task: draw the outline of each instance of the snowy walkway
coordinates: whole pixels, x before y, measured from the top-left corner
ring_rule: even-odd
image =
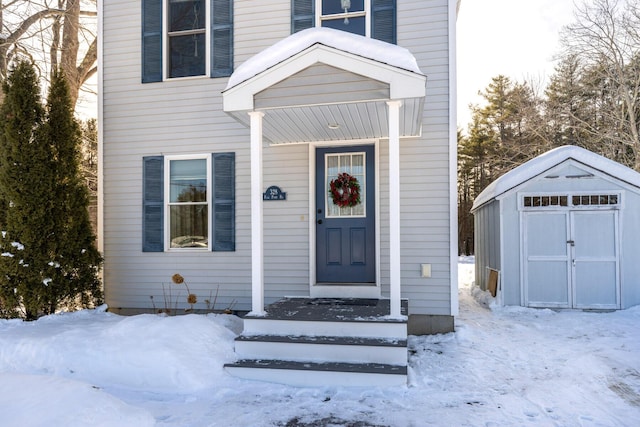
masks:
[[[640,419],[640,307],[613,313],[555,312],[548,310],[486,307],[492,299],[470,287],[474,264],[460,263],[460,314],[456,320],[457,333],[409,338],[410,386],[387,389],[361,389],[339,388],[303,389],[240,380],[226,375],[221,366],[234,358],[233,337],[241,328],[241,321],[233,316],[196,316],[161,317],[154,315],[122,317],[96,310],[48,317],[32,323],[0,320],[0,426],[262,426],[318,427],[331,426],[373,427],[382,426],[637,426]]]

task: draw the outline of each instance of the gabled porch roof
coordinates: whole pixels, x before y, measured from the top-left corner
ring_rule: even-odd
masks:
[[[264,112],[263,137],[273,143],[281,143],[388,138],[387,101],[402,100],[399,137],[419,136],[421,131],[426,79],[420,71],[412,54],[406,49],[376,40],[326,28],[314,28],[297,33],[266,49],[241,65],[231,77],[223,94],[223,110],[247,126],[251,125],[248,112],[259,111]]]
[[[331,141],[368,140],[376,138],[388,138],[390,315],[395,318],[401,318],[400,261],[400,186],[399,182],[400,156],[399,142],[402,137],[419,136],[421,132],[426,78],[420,71],[412,54],[407,50],[394,45],[337,30],[319,28],[302,31],[286,38],[248,60],[231,76],[227,87],[223,93],[223,110],[250,128],[252,276],[252,315],[264,316],[264,276],[262,184],[262,151],[265,138],[275,144]]]

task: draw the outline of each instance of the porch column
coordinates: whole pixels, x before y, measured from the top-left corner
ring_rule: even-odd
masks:
[[[250,146],[251,187],[251,245],[252,275],[252,315],[264,315],[264,283],[263,238],[263,212],[262,189],[262,144],[263,140],[262,131],[264,113],[255,111],[248,113],[250,117],[250,133],[251,137]]]
[[[399,135],[400,131],[399,126],[400,108],[403,102],[396,100],[387,102],[388,107],[389,133],[389,227],[390,273],[390,316],[394,318],[401,318],[401,277],[400,270],[401,266],[400,257],[400,189],[399,174],[400,164]]]

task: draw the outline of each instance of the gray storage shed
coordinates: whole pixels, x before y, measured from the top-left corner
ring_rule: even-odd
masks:
[[[640,174],[625,166],[579,147],[565,146],[547,152],[514,169],[495,181],[478,196],[472,208],[475,224],[476,284],[486,291],[490,270],[499,270],[497,298],[501,305],[516,305],[532,307],[599,309],[622,309],[640,304]]]

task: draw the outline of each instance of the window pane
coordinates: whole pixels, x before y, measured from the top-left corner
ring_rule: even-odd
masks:
[[[170,65],[169,76],[173,78],[178,77],[205,75],[205,65],[206,57],[205,50],[206,46],[205,33],[180,36],[173,36],[169,38],[170,60]]]
[[[364,36],[365,34],[365,17],[363,16],[357,17],[349,18],[346,24],[344,18],[339,19],[323,20],[322,22],[322,26]]]
[[[169,32],[198,29],[204,29],[206,20],[205,15],[205,0],[169,0]]]
[[[345,13],[345,6],[348,12],[364,11],[364,0],[322,0],[322,14],[325,15],[343,13]]]
[[[170,207],[170,244],[171,248],[208,248],[208,205],[174,205]]]
[[[170,162],[170,203],[183,202],[206,202],[207,170],[207,163],[205,159],[194,159],[190,160],[175,160]]]
[[[326,181],[326,186],[327,202],[326,213],[327,217],[365,216],[365,210],[366,202],[365,197],[366,193],[365,170],[365,154],[330,154],[326,156],[326,164],[327,168]],[[360,203],[352,207],[339,207],[333,201],[330,191],[330,185],[331,181],[337,178],[340,173],[348,173],[357,179],[360,189]]]

